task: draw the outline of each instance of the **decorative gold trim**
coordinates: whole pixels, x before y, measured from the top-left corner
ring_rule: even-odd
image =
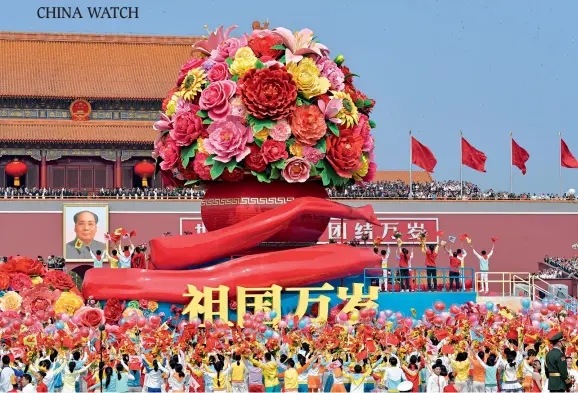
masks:
[[[268,198],[246,197],[239,198],[204,198],[201,202],[201,206],[216,206],[239,205],[281,205],[294,200],[294,197],[272,197]]]
[[[63,250],[62,254],[66,262],[92,262],[92,259],[70,259],[66,258],[66,209],[76,207],[76,208],[83,207],[89,208],[92,207],[104,207],[106,212],[106,224],[105,233],[109,232],[109,225],[110,213],[108,204],[77,203],[75,204],[63,204],[62,211],[62,240]],[[109,242],[105,241],[105,253],[108,252],[108,243]]]

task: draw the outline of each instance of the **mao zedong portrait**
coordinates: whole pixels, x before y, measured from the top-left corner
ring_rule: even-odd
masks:
[[[105,244],[94,239],[97,232],[97,228],[99,220],[98,216],[94,213],[88,210],[84,210],[77,213],[73,216],[74,224],[74,230],[76,235],[75,239],[66,244],[65,258],[73,260],[76,259],[92,259],[89,251],[86,246],[88,246],[94,253],[98,250],[105,251]]]

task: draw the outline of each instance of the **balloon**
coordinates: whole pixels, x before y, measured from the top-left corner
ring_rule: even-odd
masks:
[[[157,315],[151,315],[149,319],[150,322],[153,327],[157,327],[160,326],[161,320],[161,318]]]
[[[120,318],[119,325],[119,326],[123,326],[127,321],[126,319],[122,318],[121,320]]]
[[[379,317],[385,319],[386,317],[385,311],[380,311],[379,313]]]
[[[146,325],[147,321],[145,317],[139,317],[137,321],[137,326],[142,329],[145,325]]]
[[[552,304],[548,304],[547,309],[552,312],[556,310],[556,305],[551,303]]]
[[[278,322],[280,323],[278,324],[280,328],[285,328],[287,326],[287,322],[282,320]]]
[[[257,315],[256,314],[255,319],[258,323],[262,323],[264,320],[264,315]]]
[[[28,327],[32,326],[35,323],[33,319],[29,317],[26,317],[23,322],[24,322],[24,325]]]
[[[205,321],[205,325],[206,329],[211,329],[213,325],[210,319]]]
[[[403,317],[403,316],[400,312],[396,312],[396,318],[398,321],[402,319]]]
[[[524,315],[528,315],[530,312],[531,311],[527,308],[523,308],[521,311],[522,314]]]
[[[348,328],[348,333],[353,333],[354,329],[355,328],[351,325],[349,325]]]
[[[274,310],[270,311],[269,314],[271,319],[275,319],[277,316],[277,312]]]
[[[355,322],[356,321],[359,319],[359,311],[357,310],[353,310],[350,317],[351,321]]]
[[[188,324],[187,321],[181,321],[178,326],[177,328],[179,332],[182,332]],[[145,323],[146,325],[146,321],[145,319]]]
[[[549,310],[546,308],[542,308],[540,311],[541,314],[545,316],[549,314]]]
[[[479,322],[478,317],[475,315],[470,315],[468,319],[471,324],[475,324]]]
[[[490,301],[486,302],[486,308],[489,309],[493,309],[494,307],[494,303]]]
[[[525,298],[521,300],[521,304],[523,308],[527,309],[530,308],[531,303],[530,299],[526,298]]]
[[[369,315],[368,309],[362,309],[360,312],[360,317],[364,319],[368,317]]]
[[[455,305],[452,305],[450,308],[450,313],[454,315],[458,314],[460,312],[459,308]]]
[[[267,329],[264,333],[264,337],[267,338],[267,339],[272,337],[273,335],[273,331],[271,329]]]
[[[533,320],[532,323],[533,328],[538,329],[540,326],[540,322],[536,321],[538,320]]]
[[[42,321],[46,318],[46,312],[43,310],[38,310],[35,314],[38,319]]]
[[[4,318],[1,318],[0,321],[0,327],[4,327],[8,325],[9,323],[9,321]]]
[[[300,320],[298,325],[300,329],[304,329],[307,325],[305,321],[304,320]]]
[[[47,309],[47,313],[49,318],[54,318],[55,316],[55,312],[53,308],[51,307]]]
[[[243,316],[243,320],[247,321],[247,320],[251,319],[251,315],[249,314],[244,314]]]
[[[89,329],[86,327],[84,327],[80,329],[80,335],[85,338],[89,337],[90,333]]]
[[[404,325],[409,328],[413,327],[413,322],[411,318],[406,318],[404,322]]]
[[[260,326],[259,324],[258,330],[262,333],[264,333],[267,329],[266,325],[261,324]]]
[[[65,326],[63,322],[61,321],[57,321],[55,325],[55,327],[57,330],[61,330],[64,329],[64,325]]]
[[[142,333],[146,334],[150,334],[153,330],[150,326],[147,325],[142,328]]]
[[[426,309],[425,312],[425,316],[428,318],[434,317],[435,313],[434,311],[430,309]]]
[[[129,329],[130,329],[134,328],[135,324],[136,324],[134,320],[130,319],[126,320],[126,321],[124,325]]]
[[[264,319],[268,321],[271,320],[270,313],[271,312],[266,312],[264,316]]]
[[[373,309],[369,309],[368,311],[369,313],[369,317],[373,318],[374,317],[376,316],[377,312],[376,310],[372,308]]]
[[[442,318],[440,316],[436,316],[435,318],[434,316],[433,323],[436,325],[441,325],[443,322]]]
[[[540,301],[533,301],[532,304],[532,308],[536,310],[537,310],[541,309],[543,305],[542,304]]]
[[[280,333],[274,332],[272,336],[273,339],[276,340],[280,340],[281,336],[278,334]]]
[[[21,326],[21,325],[20,321],[16,320],[12,322],[12,327],[16,330],[20,330]]]
[[[345,313],[341,312],[338,315],[338,319],[343,322],[347,321],[348,317],[349,316]]]
[[[80,317],[75,315],[76,316],[73,316],[71,320],[75,325],[79,325],[80,323]]]
[[[67,323],[70,319],[70,318],[67,314],[63,313],[59,315],[61,316],[59,317],[62,322]]]
[[[389,318],[392,314],[393,316],[393,311],[389,310],[385,310],[384,312],[387,318]]]
[[[488,311],[486,306],[485,304],[481,304],[480,306],[479,304],[479,309],[480,313],[484,314]]]
[[[540,313],[535,312],[531,314],[530,319],[533,321],[537,321],[541,318]]]
[[[385,319],[383,318],[378,318],[377,320],[378,324],[383,325],[385,324]]]
[[[438,301],[434,303],[434,308],[438,311],[443,311],[446,307],[445,303],[441,302],[442,301]]]
[[[287,323],[288,323],[288,328],[293,329],[294,327],[294,321],[293,319],[289,319]]]

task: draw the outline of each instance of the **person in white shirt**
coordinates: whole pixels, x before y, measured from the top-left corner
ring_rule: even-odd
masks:
[[[124,246],[124,249],[121,249],[121,245],[119,243],[119,249],[118,247],[119,255],[119,268],[130,268],[131,264],[132,256],[135,250],[135,246],[131,243],[130,246]]]
[[[381,250],[382,265],[381,265],[383,273],[383,277],[380,284],[380,288],[381,286],[385,292],[387,292],[388,278],[388,259],[390,255],[390,250],[389,245],[387,249],[388,250]]]
[[[441,363],[437,363],[432,366],[432,375],[428,378],[426,386],[426,393],[442,393],[443,389],[441,381],[442,377],[440,376],[442,364]]]
[[[24,374],[21,381],[22,387],[22,393],[36,393],[36,389],[34,385],[32,383],[32,379],[31,375],[27,374]]]
[[[573,360],[570,356],[566,358],[567,364],[567,368],[569,377],[574,379],[574,383],[570,388],[570,392],[578,392],[578,370],[576,370],[573,366]],[[578,366],[578,359],[575,363],[576,366]]]
[[[2,370],[0,374],[0,393],[5,393],[12,390],[12,378],[15,374],[13,369],[10,366],[10,357],[7,355],[2,355]]]
[[[476,251],[470,242],[470,247],[471,247],[475,256],[479,259],[480,265],[480,293],[488,293],[489,291],[488,279],[489,263],[489,259],[493,256],[494,246],[493,244],[491,251],[488,253],[484,250],[481,251],[481,255],[476,252]]]

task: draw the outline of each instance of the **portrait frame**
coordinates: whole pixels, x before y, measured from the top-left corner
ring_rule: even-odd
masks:
[[[101,203],[72,203],[70,204],[63,204],[62,211],[62,244],[63,256],[66,262],[92,262],[92,258],[84,256],[80,257],[69,255],[70,251],[70,243],[74,244],[76,240],[75,230],[74,215],[85,210],[93,213],[98,217],[97,230],[92,240],[103,244],[102,250],[105,254],[108,250],[108,243],[105,238],[105,234],[109,232],[110,218],[109,205]],[[87,253],[83,251],[84,255]]]

